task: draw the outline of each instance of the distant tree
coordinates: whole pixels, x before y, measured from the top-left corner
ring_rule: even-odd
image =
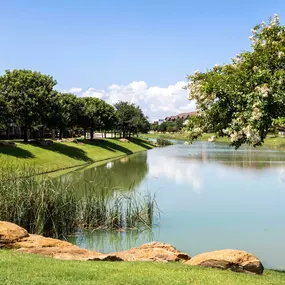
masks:
[[[176,131],[181,131],[181,130],[183,127],[183,120],[181,118],[177,118],[175,122],[176,127]]]
[[[116,112],[117,126],[117,130],[122,133],[123,133],[123,137],[129,136],[132,134],[130,133],[136,134],[139,132],[146,132],[150,130],[150,125],[147,118],[139,107],[133,104],[128,102],[121,101],[115,104]]]
[[[4,94],[4,100],[10,104],[12,114],[14,122],[24,126],[24,141],[28,142],[28,131],[33,125],[37,125],[43,122],[45,112],[48,107],[48,103],[50,102],[49,98],[54,95],[53,89],[57,82],[50,76],[29,70],[7,70],[4,75],[0,77],[0,90],[1,94]]]

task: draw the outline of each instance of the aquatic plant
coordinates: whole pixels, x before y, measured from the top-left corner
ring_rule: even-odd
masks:
[[[160,138],[157,138],[156,143],[157,141],[158,146],[166,146],[174,144],[170,141],[162,137],[158,137]]]
[[[114,230],[144,227],[152,228],[153,222],[153,216],[158,208],[156,207],[155,196],[149,194],[145,195],[137,193],[125,194],[121,194],[117,191],[110,195],[110,189],[100,189],[98,185],[87,181],[84,182],[83,193],[77,191],[78,184],[70,179],[53,179],[45,175],[41,175],[35,176],[36,172],[33,168],[27,168],[25,169],[14,167],[0,168],[0,220],[13,222],[27,229],[30,233],[41,234],[46,236],[61,237],[72,234],[81,228]]]

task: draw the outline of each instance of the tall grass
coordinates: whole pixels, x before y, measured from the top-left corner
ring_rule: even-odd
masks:
[[[0,167],[0,220],[13,222],[25,228],[31,233],[42,234],[46,236],[60,237],[72,234],[81,228],[102,229],[112,230],[115,229],[126,229],[144,227],[152,228],[153,222],[153,217],[157,208],[154,195],[141,195],[136,193],[126,194],[121,194],[117,191],[112,195],[105,189],[101,189],[95,184],[91,182],[84,182],[84,191],[77,192],[77,184],[68,179],[52,179],[45,175],[38,176],[32,175],[37,173],[34,168],[17,168],[17,166],[9,167]]]
[[[159,146],[165,146],[172,145],[173,143],[167,139],[163,137],[159,137],[159,139],[158,137],[156,141],[158,145]]]

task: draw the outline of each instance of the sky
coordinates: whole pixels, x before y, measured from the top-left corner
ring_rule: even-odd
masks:
[[[285,0],[199,0],[135,0],[89,0],[45,0],[0,0],[0,75],[7,69],[29,69],[53,76],[58,82],[56,89],[63,92],[71,92],[79,96],[94,96],[113,104],[120,100],[129,101],[139,105],[146,114],[153,120],[180,113],[195,110],[195,103],[187,100],[187,90],[182,89],[187,83],[186,75],[198,70],[202,71],[215,65],[225,63],[241,51],[250,49],[250,29],[263,20],[267,22],[276,12],[279,16],[282,25],[285,21]]]

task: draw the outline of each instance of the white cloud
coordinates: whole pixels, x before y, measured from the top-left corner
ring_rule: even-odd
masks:
[[[106,90],[91,88],[84,90],[80,88],[72,88],[68,91],[76,90],[72,92],[84,97],[96,97],[104,100],[111,104],[114,104],[119,101],[128,101],[139,105],[148,117],[152,120],[156,120],[160,118],[164,118],[167,116],[175,115],[182,112],[193,111],[195,110],[195,103],[191,102],[187,99],[188,91],[183,89],[187,82],[181,81],[167,87],[154,86],[148,87],[146,82],[142,81],[134,81],[127,85],[111,84]]]
[[[80,93],[84,90],[82,88],[74,87],[73,87],[68,90],[63,92],[68,93]]]

